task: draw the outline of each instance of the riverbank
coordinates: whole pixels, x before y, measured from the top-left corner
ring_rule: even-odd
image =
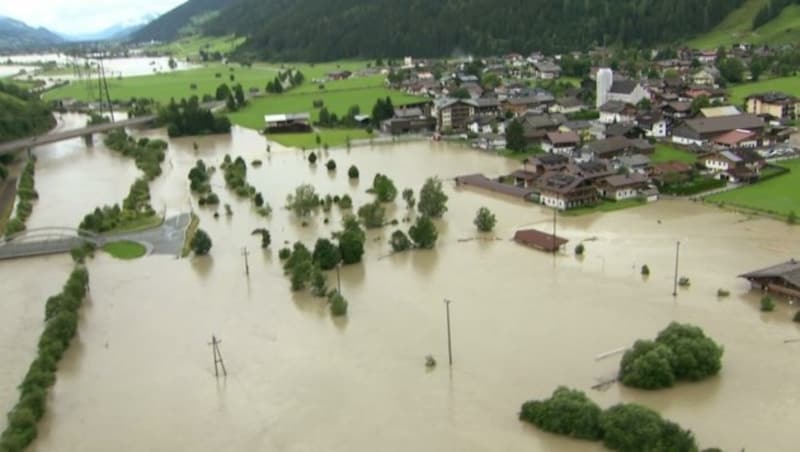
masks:
[[[0,186],[0,235],[4,234],[7,222],[8,222],[13,211],[16,197],[17,178],[9,176]]]

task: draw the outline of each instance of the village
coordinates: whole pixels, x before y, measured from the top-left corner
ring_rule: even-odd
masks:
[[[654,52],[648,66],[629,64],[635,72],[622,69],[610,50],[600,48],[587,53],[547,56],[538,52],[483,59],[465,58],[455,62],[407,58],[401,61],[376,64],[365,72],[386,74],[388,87],[431,100],[394,107],[394,116],[380,121],[380,132],[386,135],[421,135],[436,139],[465,141],[477,149],[518,158],[521,168],[510,174],[493,175],[471,174],[458,179],[460,183],[518,197],[563,211],[612,203],[622,206],[655,201],[661,196],[700,196],[752,184],[787,172],[770,162],[796,157],[796,123],[800,99],[777,90],[751,94],[737,102],[725,87],[727,83],[718,65],[738,64],[729,77],[758,79],[760,68],[748,73],[745,66],[780,51],[775,49],[737,45],[729,49],[702,51],[687,49],[671,52]],[[329,74],[331,80],[362,76],[348,71]],[[608,67],[589,63],[612,61]],[[300,121],[308,122],[311,115],[300,115]],[[363,115],[357,118],[368,124],[370,117]],[[585,78],[575,76],[587,69]],[[283,126],[297,128],[297,122]]]

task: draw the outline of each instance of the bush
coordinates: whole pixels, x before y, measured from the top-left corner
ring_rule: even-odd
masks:
[[[336,170],[336,165],[335,161],[331,159],[326,163],[326,167],[328,171],[332,171]]]
[[[344,210],[347,210],[352,208],[352,198],[348,195],[346,194],[341,197],[339,204],[339,207]]]
[[[485,207],[481,207],[477,212],[475,218],[473,222],[474,224],[480,232],[491,232],[496,224],[496,217],[489,209]]]
[[[673,358],[671,350],[667,347],[651,341],[640,340],[635,343],[633,348],[624,354],[620,367],[619,379],[624,385],[651,390],[665,388],[673,386],[676,378],[670,363]]]
[[[313,262],[318,265],[321,270],[332,270],[338,265],[341,260],[341,254],[338,248],[332,242],[327,239],[321,238],[316,242],[312,257]]]
[[[582,392],[562,387],[555,390],[550,398],[542,401],[529,401],[524,403],[519,414],[520,420],[532,423],[542,430],[581,439],[594,440],[600,440],[603,436],[603,431],[600,424],[601,414],[601,409]]]
[[[581,256],[584,254],[585,248],[583,244],[581,243],[576,246],[574,251],[576,256]]]
[[[347,314],[348,308],[348,303],[344,297],[338,292],[333,292],[329,298],[331,314],[335,317],[344,316]]]
[[[344,219],[344,230],[337,234],[339,243],[339,249],[341,254],[342,262],[346,265],[354,264],[360,262],[364,253],[364,244],[366,240],[366,236],[355,217],[349,216]]]
[[[358,209],[358,214],[367,229],[379,228],[383,226],[385,221],[385,209],[377,199],[373,202],[362,206]]]
[[[434,218],[440,218],[447,210],[446,203],[448,199],[442,188],[442,182],[437,178],[428,178],[420,191],[419,200],[417,207],[421,214],[427,216]]]
[[[428,216],[422,216],[418,217],[416,222],[409,230],[409,235],[417,247],[425,249],[433,248],[438,238],[438,232],[434,223]]]
[[[288,248],[283,247],[285,248],[280,249],[278,254],[280,260],[288,260],[291,255],[291,250]]]
[[[770,312],[774,310],[775,308],[775,304],[773,300],[770,296],[763,296],[760,302],[760,308],[762,312]]]
[[[308,159],[309,163],[313,165],[315,164],[317,160],[317,156],[316,153],[312,152],[311,152],[308,157]]]
[[[410,249],[412,245],[411,241],[408,237],[404,232],[400,230],[396,230],[392,235],[390,240],[390,244],[394,252],[401,252]]]
[[[600,424],[603,431],[603,440],[605,447],[622,452],[657,451],[684,452],[696,451],[697,447],[693,434],[689,431],[684,430],[672,422],[666,421],[657,413],[645,407],[634,404],[620,404],[612,407],[603,412],[600,418]]]
[[[359,177],[359,172],[358,168],[354,165],[351,165],[349,169],[348,170],[348,177],[351,179],[358,179]]]
[[[191,241],[190,245],[195,254],[199,256],[206,255],[208,254],[212,246],[212,241],[209,235],[202,229],[198,229],[195,234]]]
[[[645,276],[649,276],[650,274],[650,270],[648,265],[643,265],[641,268],[641,275]]]
[[[378,201],[385,203],[392,202],[394,201],[398,193],[397,189],[391,179],[387,176],[379,173],[373,179],[372,191],[377,197]]]

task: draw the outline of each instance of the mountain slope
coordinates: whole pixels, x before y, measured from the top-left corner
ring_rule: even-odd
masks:
[[[0,17],[0,50],[18,50],[44,48],[63,43],[63,39],[54,33],[44,28],[37,28],[31,27],[24,23],[7,17]]]
[[[21,91],[17,87],[0,82],[0,143],[36,134],[45,132],[55,125],[55,119],[45,103],[31,96],[27,92]]]
[[[682,40],[700,31],[710,30],[745,0],[509,0],[502,2],[491,0],[241,0],[204,26],[208,33],[222,35],[234,33],[250,36],[242,51],[270,59],[325,60],[353,57],[404,56],[445,56],[460,52],[495,54],[511,51],[564,51],[601,44],[645,45]]]
[[[753,21],[761,10],[769,4],[771,0],[746,0],[742,6],[728,15],[723,21],[712,30],[693,39],[688,42],[691,47],[710,49],[737,43],[768,44],[773,45],[788,43],[795,43],[800,35],[800,5],[794,4],[786,6],[778,16],[756,29],[752,30]]]
[[[204,15],[216,11],[220,11],[238,2],[240,0],[190,0],[162,15],[141,29],[132,34],[131,39],[133,42],[156,41],[167,42],[176,39],[180,30],[191,23],[193,17]]]

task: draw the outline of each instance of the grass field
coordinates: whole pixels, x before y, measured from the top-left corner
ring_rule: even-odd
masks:
[[[654,154],[650,156],[651,162],[654,163],[659,163],[671,161],[677,161],[692,164],[696,161],[696,156],[692,153],[675,148],[667,144],[658,143],[656,146],[656,150]]]
[[[198,59],[200,50],[204,50],[209,53],[218,52],[225,54],[232,52],[245,41],[245,38],[233,36],[214,37],[200,36],[198,35],[179,39],[169,43],[148,48],[148,50],[170,55],[180,58],[189,58]]]
[[[800,159],[779,162],[779,165],[791,169],[790,173],[753,185],[711,196],[705,200],[716,203],[723,203],[745,208],[784,216],[788,216],[790,212],[800,213]]]
[[[106,234],[115,234],[141,231],[154,228],[160,226],[163,222],[164,219],[158,215],[153,215],[139,218],[135,220],[125,223],[112,230],[107,232]]]
[[[745,0],[744,4],[739,8],[732,12],[719,24],[709,32],[690,40],[687,44],[692,47],[702,49],[714,49],[722,45],[727,45],[737,42],[743,41],[750,33],[753,20],[759,10],[769,2],[769,0]]]
[[[146,254],[146,248],[142,245],[138,243],[130,241],[119,241],[106,244],[101,249],[117,259],[130,260],[140,258]]]
[[[778,78],[737,85],[729,89],[730,95],[730,103],[733,105],[743,105],[746,97],[751,94],[772,91],[778,91],[797,96],[800,96],[800,76]]]

